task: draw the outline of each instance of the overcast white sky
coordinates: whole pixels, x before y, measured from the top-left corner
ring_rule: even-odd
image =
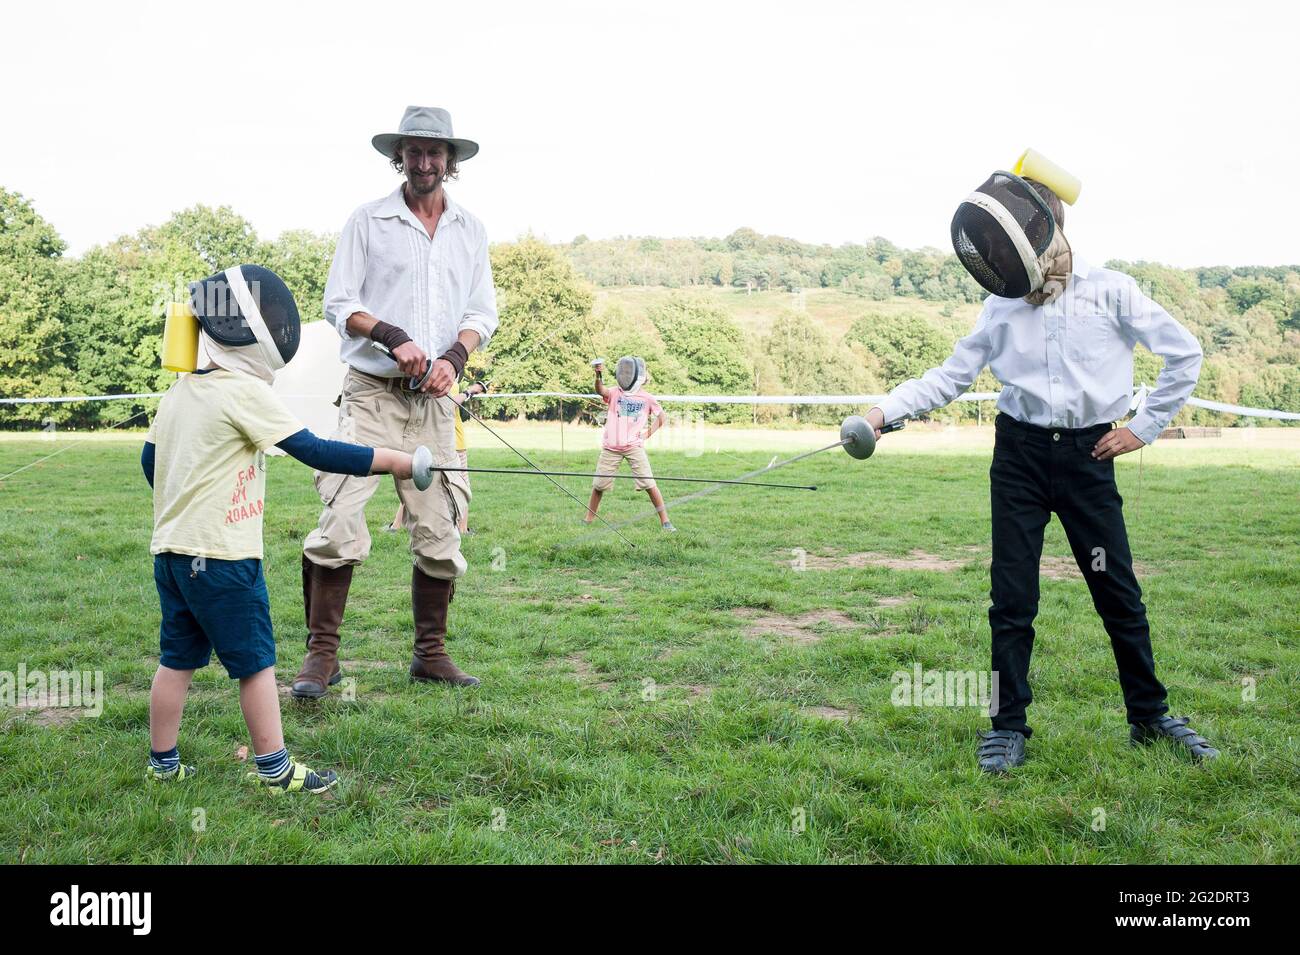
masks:
[[[293,227],[336,232],[352,208],[393,188],[398,179],[368,144],[371,134],[394,130],[407,103],[449,107],[459,134],[482,143],[452,191],[502,241],[530,229],[553,240],[620,235],[725,235],[738,226],[835,244],[882,235],[902,245],[948,247],[948,222],[957,203],[993,169],[1007,167],[1030,145],[1080,176],[1085,188],[1066,225],[1075,249],[1092,260],[1146,258],[1179,265],[1300,263],[1300,85],[1296,69],[1300,17],[1294,4],[896,2],[878,10],[862,2],[639,3],[466,0],[445,4],[229,2],[184,8],[176,3],[79,4],[47,1],[10,6],[3,15],[6,55],[0,62],[0,185],[28,196],[78,252],[197,203],[232,205],[267,238]]]

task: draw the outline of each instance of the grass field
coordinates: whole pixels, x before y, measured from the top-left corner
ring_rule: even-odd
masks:
[[[0,709],[0,861],[53,862],[1300,862],[1300,676],[1300,446],[1268,435],[1258,444],[1163,442],[1144,453],[1140,512],[1133,517],[1139,462],[1131,455],[1117,465],[1152,623],[1157,661],[1176,715],[1186,713],[1226,754],[1215,765],[1194,766],[1169,749],[1130,750],[1110,648],[1056,522],[1050,526],[1034,680],[1030,761],[1009,779],[982,778],[973,764],[978,708],[891,706],[892,674],[914,668],[973,671],[987,667],[988,430],[949,441],[922,433],[889,436],[869,462],[830,452],[773,474],[820,485],[816,493],[732,488],[675,508],[676,536],[643,521],[625,528],[632,550],[607,531],[582,528],[579,508],[542,479],[479,475],[466,551],[471,566],[452,607],[452,653],[484,683],[471,691],[411,685],[405,677],[411,642],[407,537],[379,533],[396,499],[386,488],[370,506],[374,553],[357,574],[343,632],[344,673],[355,680],[355,699],[283,705],[290,751],[344,777],[335,795],[278,801],[245,785],[236,749],[247,744],[235,687],[216,663],[198,675],[181,732],[181,753],[202,775],[180,787],[146,787],[148,688],[156,662],[158,609],[148,552],[151,495],[138,470],[139,439],[91,441],[1,482],[0,670],[103,670],[108,694],[100,717],[53,709]],[[265,561],[284,683],[293,677],[304,651],[298,550],[319,509],[306,468],[282,458],[270,463]],[[827,437],[722,432],[703,454],[658,451],[659,473],[736,475]],[[0,441],[0,475],[51,452],[59,442]],[[514,429],[542,465],[561,465],[555,429]],[[645,510],[629,483],[608,495],[603,515],[615,522]],[[516,461],[474,428],[472,464],[513,467]],[[587,468],[592,434],[570,430],[562,463]],[[665,486],[670,498],[697,488]],[[585,500],[586,481],[567,482]]]

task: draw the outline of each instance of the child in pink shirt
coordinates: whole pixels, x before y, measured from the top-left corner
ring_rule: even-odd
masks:
[[[635,478],[635,488],[647,492],[659,516],[663,531],[673,532],[675,528],[669,520],[665,503],[655,481],[644,445],[645,441],[663,426],[666,417],[659,403],[643,387],[644,382],[638,382],[628,391],[618,386],[606,387],[603,382],[603,362],[593,362],[595,369],[595,390],[606,402],[607,414],[602,441],[602,449],[596,470],[598,475],[594,480],[585,523],[592,524],[604,492],[615,482],[611,475],[616,474],[623,460],[627,461]]]

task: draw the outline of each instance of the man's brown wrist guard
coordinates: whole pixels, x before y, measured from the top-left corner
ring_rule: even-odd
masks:
[[[455,377],[459,378],[469,357],[468,352],[464,345],[460,341],[456,341],[453,345],[444,352],[439,358],[448,362],[453,366]]]
[[[396,326],[378,319],[370,332],[370,338],[388,348],[390,352],[394,351],[402,345],[412,340],[408,334],[400,328]]]

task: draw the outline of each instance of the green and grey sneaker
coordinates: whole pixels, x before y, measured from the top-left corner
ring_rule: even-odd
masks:
[[[677,530],[673,524],[669,521],[670,522],[663,522],[661,525],[661,529],[662,531],[671,533]]]
[[[146,769],[146,780],[153,782],[180,782],[196,774],[195,767],[179,764],[176,768],[169,771],[159,771],[150,763]]]
[[[303,791],[315,794],[323,793],[336,785],[339,780],[335,772],[327,770],[318,772],[300,763],[291,762],[290,767],[279,779],[270,781],[262,779],[257,773],[248,773],[249,779],[257,782],[274,795],[292,792]]]

